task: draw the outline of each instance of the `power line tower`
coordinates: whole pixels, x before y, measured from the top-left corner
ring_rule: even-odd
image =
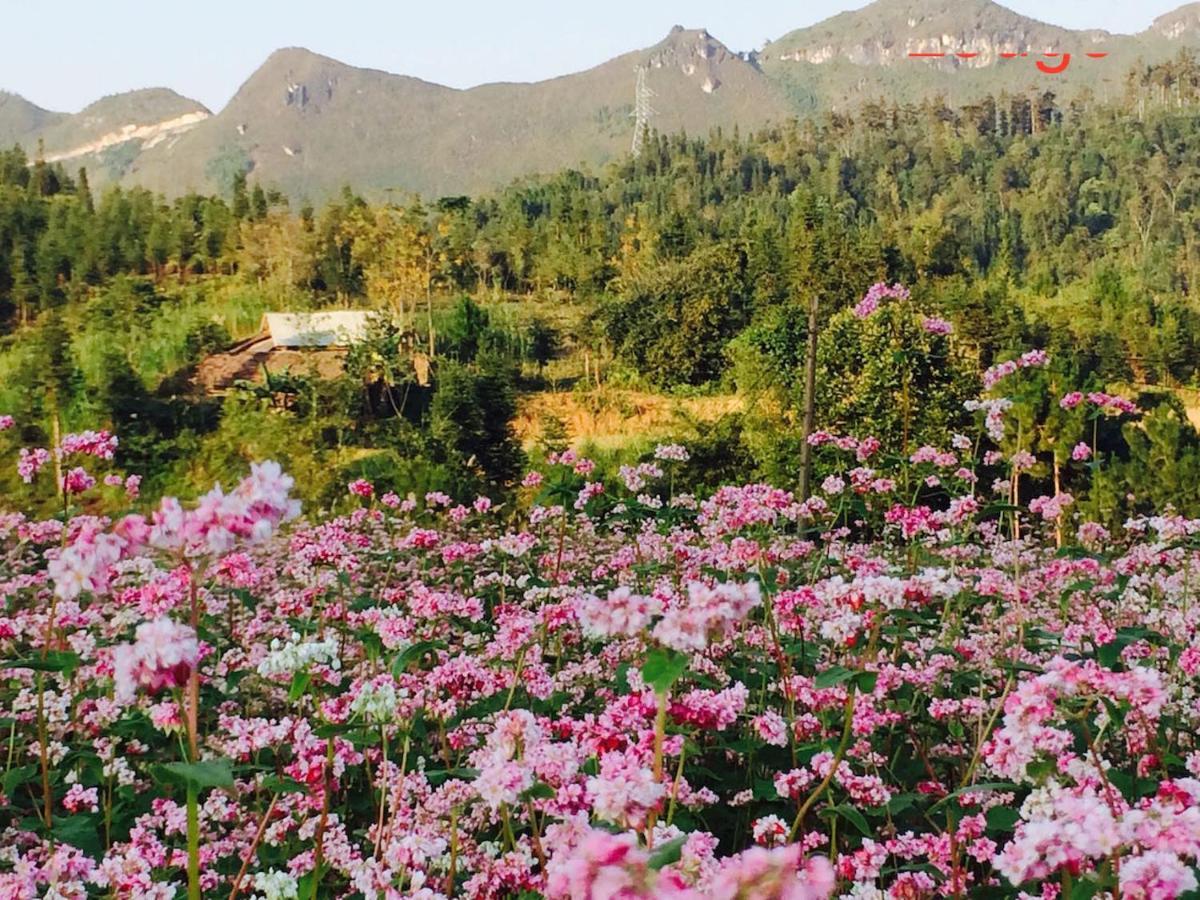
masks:
[[[645,132],[647,131],[649,118],[656,114],[650,102],[655,93],[646,85],[646,67],[642,65],[637,67],[634,110],[635,124],[631,148],[631,153],[635,159],[639,157],[642,149]]]

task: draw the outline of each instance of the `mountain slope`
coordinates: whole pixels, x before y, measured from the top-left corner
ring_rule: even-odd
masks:
[[[77,114],[50,113],[12,94],[0,94],[0,143],[20,143],[31,158],[38,152],[39,142],[46,160],[74,167],[87,167],[94,183],[103,184],[124,178],[132,161],[143,152],[155,146],[170,146],[177,137],[209,118],[211,114],[204,106],[165,88],[152,88],[111,95],[95,102]]]
[[[65,117],[63,114],[51,112],[41,108],[18,95],[0,90],[0,147],[8,148],[15,144],[28,145],[31,138],[36,145],[36,136],[41,130]]]
[[[531,84],[497,83],[460,91],[408,77],[352,67],[301,49],[279,50],[248,80],[221,113],[170,148],[143,154],[131,171],[138,181],[163,190],[218,187],[239,167],[293,195],[318,199],[347,182],[364,191],[414,190],[433,195],[479,191],[528,173],[587,163],[599,165],[629,149],[637,66],[646,66],[646,83],[654,93],[652,126],[668,133],[682,130],[703,133],[716,126],[753,125],[790,115],[788,104],[754,67],[703,31],[676,29],[663,41],[649,49],[626,54],[587,71]]]
[[[1200,47],[1200,3],[1193,3],[1161,17],[1138,35],[1114,34],[1100,29],[1072,30],[1042,22],[1017,13],[991,0],[879,0],[862,9],[844,12],[808,28],[798,29],[766,45],[758,58],[765,74],[789,97],[798,110],[852,107],[867,99],[885,98],[890,102],[916,102],[934,94],[943,94],[955,102],[966,102],[990,94],[1051,90],[1063,99],[1089,92],[1098,97],[1119,95],[1131,67],[1170,59],[1184,46]],[[1054,67],[1064,62],[1064,54],[1071,54],[1063,72],[1050,74],[1037,70],[1038,61]],[[913,53],[946,54],[939,57],[913,58]],[[1087,53],[1104,53],[1104,58],[1088,58]]]

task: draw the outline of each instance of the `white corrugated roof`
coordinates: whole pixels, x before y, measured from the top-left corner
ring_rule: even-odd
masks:
[[[366,339],[369,312],[340,310],[302,313],[266,313],[263,317],[263,324],[272,341],[273,347],[296,348],[346,346]]]

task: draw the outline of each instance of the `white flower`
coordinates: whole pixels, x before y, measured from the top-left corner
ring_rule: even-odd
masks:
[[[353,715],[360,715],[372,722],[379,724],[390,722],[394,717],[397,704],[397,695],[391,679],[385,677],[363,684],[358,694],[349,706]]]
[[[322,642],[312,642],[300,643],[300,634],[293,633],[291,639],[282,646],[277,638],[271,642],[271,652],[259,663],[257,671],[261,676],[268,677],[300,671],[315,663],[327,664],[335,670],[341,668],[336,639],[332,638]]]
[[[296,879],[287,873],[274,870],[265,872],[260,872],[255,875],[254,884],[256,890],[261,891],[264,900],[298,900],[298,884]]]

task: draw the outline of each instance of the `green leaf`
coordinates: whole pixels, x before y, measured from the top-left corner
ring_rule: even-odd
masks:
[[[392,665],[391,670],[393,675],[398,675],[407,669],[411,663],[417,662],[428,653],[440,649],[445,649],[447,645],[443,641],[418,641],[408,647],[397,656]]]
[[[833,666],[817,674],[814,680],[814,687],[818,689],[825,689],[830,688],[854,678],[856,674],[854,671],[842,666]]]
[[[630,689],[628,679],[628,671],[630,667],[630,662],[622,662],[617,668],[615,682],[618,689],[621,693],[628,693]]]
[[[549,785],[543,782],[538,781],[519,795],[519,799],[523,801],[528,801],[538,799],[553,799],[556,795],[555,790]]]
[[[62,671],[69,674],[77,668],[82,661],[79,655],[72,651],[54,651],[46,654],[45,658],[31,658],[0,661],[0,669],[24,669],[49,672]]]
[[[831,815],[839,815],[854,825],[857,830],[865,837],[871,837],[874,833],[871,827],[863,815],[855,808],[846,804],[842,804],[828,809],[827,813]]]
[[[656,847],[649,856],[648,865],[651,870],[659,870],[678,861],[681,857],[682,847],[687,839],[688,835],[681,835]]]
[[[919,795],[911,793],[898,794],[893,796],[886,805],[886,810],[893,815],[895,815],[913,806]]]
[[[77,815],[58,818],[53,821],[52,835],[58,840],[84,851],[90,855],[98,857],[103,851],[100,838],[101,831],[96,817],[91,815]]]
[[[995,832],[1011,832],[1020,818],[1020,814],[1017,808],[1009,806],[994,806],[986,812],[987,830]]]
[[[451,769],[429,770],[425,771],[425,777],[431,785],[436,786],[450,779],[468,780],[472,780],[478,777],[479,773],[479,769],[467,768],[453,768]]]
[[[289,702],[294,703],[302,697],[306,692],[311,682],[312,677],[310,673],[302,671],[296,671],[293,676],[288,695]]]
[[[1057,766],[1053,760],[1036,760],[1026,765],[1026,775],[1033,780],[1040,780],[1048,777],[1054,774],[1057,770]]]
[[[859,691],[864,694],[871,694],[874,692],[878,678],[878,673],[865,671],[857,674],[854,679],[856,685]]]
[[[655,648],[648,653],[642,668],[643,680],[659,694],[665,694],[686,670],[689,660],[687,655],[679,652],[662,648]]]
[[[947,803],[965,794],[978,792],[995,791],[1015,791],[1019,786],[1011,782],[981,782],[958,789],[945,796],[930,808],[931,813]]]
[[[36,778],[38,771],[37,765],[30,764],[12,769],[5,773],[2,780],[3,790],[5,795],[12,797],[16,788],[32,781]]]
[[[213,759],[190,763],[178,762],[163,764],[157,768],[168,774],[168,778],[187,784],[192,784],[199,788],[223,788],[233,786],[233,776],[230,759]]]
[[[309,793],[309,788],[291,778],[274,775],[264,777],[259,784],[263,789],[273,793]]]

